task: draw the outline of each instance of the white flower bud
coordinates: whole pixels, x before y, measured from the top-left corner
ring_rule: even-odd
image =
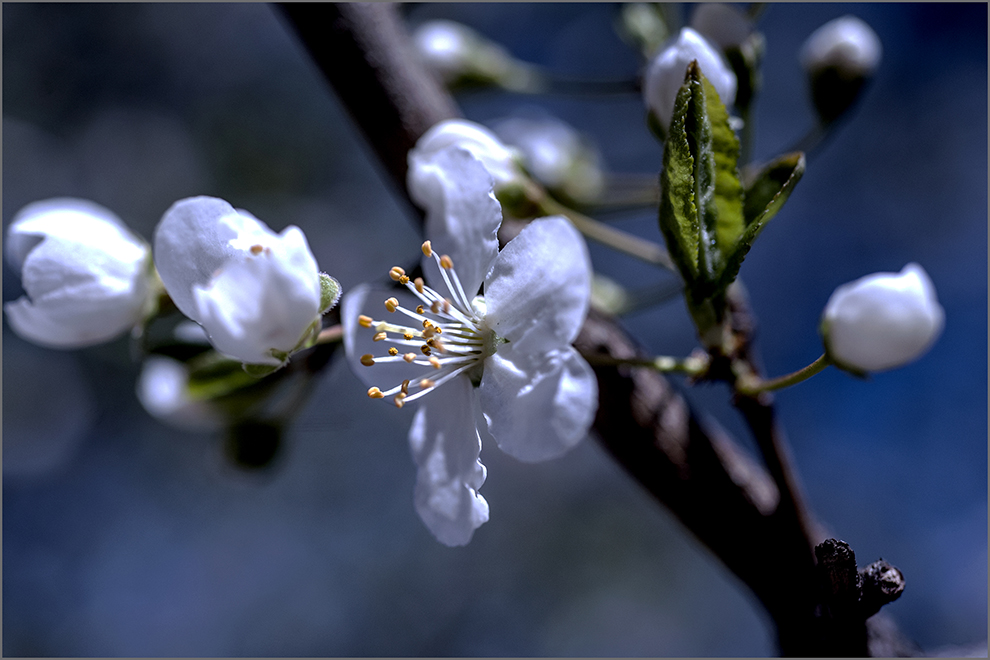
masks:
[[[705,3],[699,5],[693,13],[690,25],[707,39],[711,44],[724,50],[734,47],[738,48],[746,42],[753,30],[753,22],[734,6],[721,3]]]
[[[21,210],[8,228],[5,249],[9,263],[21,273],[21,281],[27,295],[3,306],[10,326],[20,336],[36,344],[54,348],[74,348],[106,342],[140,323],[150,292],[150,252],[147,244],[128,229],[118,217],[104,207],[82,199],[61,198],[32,203]]]
[[[164,286],[180,311],[203,326],[215,348],[223,354],[248,364],[281,366],[319,324],[321,308],[321,280],[315,259],[301,230],[291,225],[278,235],[246,211],[236,210],[225,201],[208,196],[177,201],[165,214],[155,231],[154,256]]]
[[[492,132],[480,125],[466,120],[453,119],[440,122],[428,130],[409,153],[409,171],[407,184],[414,199],[419,204],[416,195],[424,164],[428,164],[436,154],[450,146],[455,146],[465,149],[482,163],[495,182],[496,188],[522,183],[527,179],[517,162],[517,153],[503,144]]]
[[[822,329],[826,351],[836,365],[855,372],[881,371],[901,366],[915,360],[927,351],[940,334],[944,324],[944,311],[937,300],[934,286],[924,269],[916,263],[910,263],[899,273],[876,273],[838,287],[829,299],[823,314]]]
[[[477,34],[462,24],[446,20],[433,20],[420,25],[412,35],[414,46],[426,65],[439,74],[444,81],[449,83],[454,81],[471,69],[471,54],[476,45]]]
[[[882,55],[882,47],[879,38],[870,26],[860,19],[850,14],[825,23],[809,36],[802,47],[800,55],[802,65],[810,74],[830,67],[835,68],[847,78],[870,77],[879,65]]]
[[[691,61],[696,60],[702,72],[715,88],[723,104],[730,106],[735,100],[737,85],[736,76],[720,55],[705,38],[691,28],[683,28],[677,40],[660,51],[648,65],[643,86],[645,104],[665,131],[669,127],[677,94],[684,82],[687,68]]]
[[[159,420],[177,428],[190,431],[213,431],[222,428],[224,419],[220,409],[208,401],[192,399],[188,390],[189,372],[186,365],[176,360],[158,355],[151,355],[143,362],[141,371],[136,387],[137,397],[148,413]]]

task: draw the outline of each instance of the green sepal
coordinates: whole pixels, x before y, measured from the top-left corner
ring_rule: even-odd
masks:
[[[243,372],[252,378],[259,379],[269,375],[280,369],[284,365],[252,364],[248,364],[246,363],[242,365]]]
[[[198,400],[208,400],[223,396],[237,390],[254,384],[257,380],[245,372],[240,361],[228,358],[215,351],[209,351],[194,358],[187,363],[189,374],[187,389],[190,398]]]
[[[719,286],[723,289],[735,280],[744,259],[758,236],[768,222],[781,208],[804,173],[805,167],[805,158],[803,152],[795,152],[780,157],[762,169],[746,191],[744,211],[747,224],[734,249],[728,256],[725,268],[720,279]]]
[[[320,314],[324,314],[332,309],[337,303],[341,296],[342,288],[337,280],[325,273],[319,272],[321,293],[320,310]]]

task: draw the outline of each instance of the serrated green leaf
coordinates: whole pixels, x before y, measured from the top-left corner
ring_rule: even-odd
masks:
[[[760,171],[747,191],[745,205],[747,225],[733,252],[728,255],[725,269],[719,282],[719,287],[724,289],[735,280],[743,261],[759,234],[784,203],[803,174],[805,167],[805,158],[803,152],[796,152],[778,158]],[[751,215],[756,208],[762,208],[761,212]]]
[[[744,229],[743,202],[743,187],[739,180],[738,163],[740,147],[738,139],[729,124],[729,116],[713,85],[702,75],[706,104],[712,137],[711,144],[715,165],[715,202],[717,210],[716,239],[720,255],[730,254]]]

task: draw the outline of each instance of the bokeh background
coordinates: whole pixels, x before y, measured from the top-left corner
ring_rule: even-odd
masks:
[[[3,325],[3,655],[385,655],[763,655],[773,653],[773,631],[746,589],[626,475],[591,438],[559,461],[525,466],[485,446],[491,519],[465,548],[448,549],[431,538],[412,508],[413,468],[405,438],[412,413],[371,401],[342,359],[331,362],[268,470],[246,470],[230,462],[219,436],[179,432],[153,421],[132,395],[138,371],[126,339],[81,351],[49,351],[24,342]],[[986,642],[987,623],[987,6],[943,4],[770,5],[758,23],[767,40],[763,91],[756,104],[756,159],[781,153],[809,128],[813,116],[797,54],[802,40],[823,22],[850,12],[869,22],[883,41],[883,63],[855,113],[814,159],[785,209],[764,233],[741,270],[760,322],[759,338],[768,374],[788,373],[820,355],[817,318],[835,286],[861,276],[918,261],[931,274],[948,317],[944,334],[929,354],[908,367],[861,381],[833,369],[776,396],[811,507],[834,534],[850,543],[862,565],[882,557],[902,569],[908,588],[886,611],[926,650]],[[346,116],[274,7],[260,4],[3,4],[3,224],[31,200],[74,195],[105,204],[147,239],[171,202],[197,193],[221,196],[279,229],[292,223],[304,229],[319,263],[348,289],[414,257],[421,237]],[[640,60],[614,31],[615,5],[445,4],[404,7],[411,24],[438,16],[462,21],[505,45],[514,55],[569,76],[625,79],[636,76]],[[595,139],[610,171],[654,173],[662,151],[647,129],[637,95],[525,97],[483,90],[458,97],[468,118],[489,123],[525,108],[543,108]],[[681,299],[627,317],[627,327],[652,351],[677,356],[697,345]],[[749,443],[722,387],[692,389],[674,379],[700,411]],[[656,271],[593,245],[595,267],[627,285],[662,281]],[[622,228],[659,241],[654,211],[647,209],[607,217]],[[21,296],[19,278],[4,262],[3,301]]]

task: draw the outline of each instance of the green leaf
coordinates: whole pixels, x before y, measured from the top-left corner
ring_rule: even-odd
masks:
[[[744,259],[761,231],[782,206],[805,171],[805,158],[803,152],[794,152],[780,157],[761,170],[747,190],[744,207],[747,225],[734,250],[727,258],[726,266],[719,281],[719,287],[723,289],[735,280]]]
[[[744,212],[745,222],[747,226],[759,219],[764,223],[776,214],[783,205],[794,186],[803,174],[805,167],[805,160],[803,152],[793,152],[779,157],[759,170],[747,183],[745,193]]]
[[[737,168],[740,148],[739,142],[729,123],[729,116],[715,89],[707,79],[702,76],[705,92],[706,107],[712,130],[712,148],[715,164],[715,202],[717,209],[716,240],[721,256],[731,252],[744,229],[743,210],[743,189]]]

